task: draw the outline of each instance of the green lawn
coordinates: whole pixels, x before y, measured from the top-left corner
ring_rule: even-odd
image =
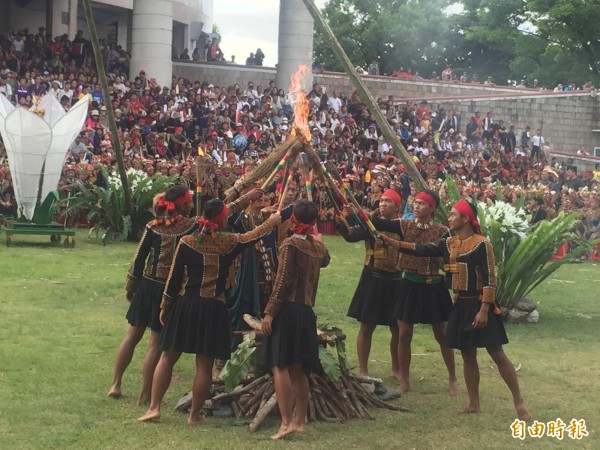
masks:
[[[514,440],[508,427],[515,418],[509,393],[487,354],[480,352],[482,414],[461,417],[453,412],[466,404],[466,395],[461,376],[462,393],[457,399],[446,394],[446,372],[429,327],[417,326],[413,342],[412,389],[399,403],[412,409],[410,414],[375,410],[376,421],[353,421],[342,424],[311,424],[309,432],[273,444],[268,438],[277,425],[275,416],[253,435],[230,419],[211,419],[205,427],[193,428],[185,425],[185,415],[172,412],[172,405],[189,389],[194,368],[192,355],[184,355],[176,367],[174,381],[166,395],[162,421],[157,424],[141,424],[135,419],[146,410],[136,405],[144,345],[140,347],[123,381],[124,398],[115,401],[107,397],[115,351],[126,330],[124,284],[127,266],[136,246],[131,243],[112,243],[105,247],[87,241],[83,232],[77,236],[77,247],[72,250],[46,245],[47,238],[15,237],[13,248],[0,246],[1,303],[0,307],[0,449],[60,448],[65,449],[201,448],[238,449],[287,448],[477,449],[486,448],[600,448],[598,429],[600,422],[600,398],[599,317],[600,265],[589,263],[565,266],[533,292],[532,298],[539,302],[541,318],[539,324],[507,326],[511,343],[506,349],[514,364],[522,366],[518,372],[526,401],[534,417],[540,421],[585,419],[590,436],[580,441],[550,438]],[[316,311],[320,321],[337,325],[347,333],[349,362],[356,364],[354,344],[358,326],[344,315],[361,271],[363,245],[344,243],[340,238],[329,238],[326,242],[332,254],[332,264],[323,270]],[[381,377],[392,387],[387,329],[376,330],[370,364],[372,376]],[[457,354],[458,373],[462,375],[462,364]]]

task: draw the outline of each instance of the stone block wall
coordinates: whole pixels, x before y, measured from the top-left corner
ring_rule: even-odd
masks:
[[[597,119],[600,114],[600,98],[587,94],[551,95],[521,98],[490,98],[474,100],[453,100],[436,102],[443,105],[446,110],[452,108],[456,110],[461,116],[461,129],[463,130],[476,111],[480,111],[483,117],[487,111],[492,111],[492,116],[495,121],[503,120],[507,128],[513,123],[518,138],[528,124],[534,133],[537,128],[542,128],[542,135],[553,150],[574,154],[580,146],[586,146],[589,152],[593,152],[594,147],[600,146],[600,133],[591,131],[599,128]]]

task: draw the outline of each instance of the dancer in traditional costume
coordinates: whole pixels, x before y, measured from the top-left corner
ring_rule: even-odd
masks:
[[[382,240],[402,252],[431,257],[440,256],[444,257],[447,287],[453,290],[456,296],[455,302],[448,321],[445,342],[448,347],[461,350],[464,364],[464,374],[470,403],[458,413],[480,413],[479,384],[480,374],[477,358],[477,348],[485,348],[496,364],[500,374],[512,393],[514,405],[519,419],[527,421],[530,417],[529,412],[523,401],[515,369],[502,348],[508,341],[499,309],[495,304],[495,291],[496,287],[494,254],[491,243],[481,235],[481,231],[477,218],[477,208],[464,200],[460,200],[452,208],[449,219],[449,226],[457,235],[426,244],[421,244],[399,241],[382,235]]]
[[[161,304],[160,320],[164,325],[159,344],[162,353],[154,374],[150,407],[139,421],[151,421],[159,418],[162,399],[170,384],[173,367],[183,353],[196,354],[196,373],[192,388],[192,404],[187,424],[200,424],[205,420],[200,411],[212,382],[212,367],[215,359],[228,360],[230,355],[230,331],[227,312],[224,302],[224,295],[230,274],[230,270],[236,256],[268,233],[272,228],[280,223],[280,214],[274,214],[261,225],[248,233],[240,234],[226,232],[229,207],[217,198],[206,203],[202,219],[198,221],[200,230],[181,239],[177,247]]]
[[[399,334],[399,344],[398,351],[400,372],[398,392],[403,395],[410,387],[409,377],[411,358],[411,345],[415,323],[431,324],[434,336],[439,345],[448,372],[450,393],[455,396],[459,390],[456,376],[453,350],[444,345],[446,326],[452,307],[452,300],[440,274],[442,260],[438,257],[419,258],[413,255],[400,253],[398,258],[397,269],[402,277],[398,290],[399,296],[393,315],[398,322]],[[374,218],[373,222],[379,231],[388,231],[400,236],[400,240],[422,244],[428,243],[450,236],[448,228],[434,221],[434,213],[439,204],[439,197],[433,190],[423,190],[416,195],[414,201],[414,220],[405,220],[399,219],[391,221],[383,217]]]
[[[347,315],[359,321],[360,327],[357,339],[357,354],[359,362],[359,373],[361,377],[369,377],[368,363],[373,333],[377,325],[388,326],[391,332],[390,350],[392,365],[392,375],[399,377],[398,352],[398,324],[394,317],[394,313],[399,294],[398,285],[400,274],[397,270],[398,252],[394,248],[387,246],[380,240],[374,239],[369,231],[359,224],[348,229],[338,218],[338,230],[347,242],[365,241],[365,258],[363,270],[357,287],[349,308]],[[377,199],[380,216],[390,221],[397,218],[401,201],[400,193],[392,189],[388,189]],[[401,235],[394,233],[389,233],[392,238],[401,240]]]
[[[321,268],[329,264],[330,256],[322,242],[312,235],[318,214],[318,207],[310,201],[302,199],[296,202],[291,220],[294,234],[283,242],[280,253],[280,263],[272,295],[266,308],[262,324],[262,329],[265,336],[262,345],[262,364],[272,368],[277,399],[281,416],[281,424],[277,433],[272,436],[273,440],[281,438],[291,433],[304,430],[309,397],[309,385],[307,375],[319,368],[318,345],[316,331],[316,318],[313,311]],[[292,416],[295,404],[295,417]]]
[[[281,224],[258,241],[251,247],[243,251],[236,266],[235,277],[235,284],[226,293],[225,303],[227,307],[232,330],[246,330],[250,328],[243,319],[243,314],[249,314],[256,317],[262,317],[265,308],[272,292],[278,265],[278,254],[277,241]],[[254,229],[262,224],[276,211],[269,207],[269,197],[265,195],[250,202],[249,206],[239,214],[230,216],[229,223],[234,232],[245,233]],[[282,223],[287,222],[292,214],[293,206],[291,205],[281,210],[281,217]],[[234,343],[239,342],[239,337]]]
[[[147,327],[151,329],[150,340],[142,371],[142,384],[138,402],[144,404],[149,402],[153,375],[160,353],[158,346],[158,339],[162,326],[159,321],[160,302],[176,245],[181,237],[191,233],[197,229],[195,218],[188,217],[193,207],[192,197],[189,189],[183,186],[175,186],[156,197],[153,205],[156,218],[148,223],[129,268],[126,286],[126,297],[130,303],[126,317],[130,325],[124,338],[119,347],[115,360],[112,384],[109,391],[110,397],[120,397],[122,377],[132,359],[135,348],[142,338]]]

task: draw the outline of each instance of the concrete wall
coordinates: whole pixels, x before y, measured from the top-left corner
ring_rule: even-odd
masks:
[[[534,91],[503,87],[485,87],[481,85],[460,84],[423,81],[394,80],[384,77],[363,77],[374,98],[386,98],[392,94],[398,102],[404,99],[428,99],[432,102],[442,104],[446,109],[453,108],[459,112],[462,118],[462,126],[463,130],[475,111],[493,111],[494,120],[504,120],[505,124],[514,124],[518,137],[527,124],[534,130],[539,127],[543,118],[542,134],[554,150],[575,153],[579,147],[586,146],[591,154],[594,147],[600,146],[600,133],[591,130],[600,130],[600,98],[588,93],[541,94]],[[269,81],[276,79],[276,69],[264,67],[260,68],[241,65],[224,65],[205,63],[184,63],[176,62],[173,66],[174,75],[192,80],[207,81],[220,86],[229,86],[235,84],[245,86],[248,81],[253,81],[255,85],[267,86]],[[353,90],[349,78],[341,74],[315,74],[314,81],[323,84],[330,93],[334,89],[349,96]]]
[[[435,102],[444,106],[446,110],[452,108],[460,113],[462,131],[476,110],[484,115],[486,111],[492,111],[492,116],[495,121],[503,119],[507,129],[510,124],[514,125],[518,140],[525,126],[529,125],[533,131],[541,127],[546,144],[550,143],[551,149],[567,153],[574,153],[582,146],[586,146],[591,154],[594,147],[600,146],[600,133],[591,131],[600,128],[599,124],[600,112],[600,98],[593,96],[589,93],[553,95],[509,98],[492,98],[472,100],[463,99]]]

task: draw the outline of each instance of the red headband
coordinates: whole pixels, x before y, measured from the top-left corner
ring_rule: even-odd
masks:
[[[469,221],[475,233],[482,234],[481,230],[480,225],[469,203],[466,200],[462,199],[454,204],[452,208],[459,212],[460,214],[469,218]]]
[[[292,212],[291,221],[293,225],[291,228],[295,234],[303,235],[314,234],[314,226],[316,222],[316,219],[309,224],[302,223],[301,224]]]
[[[189,202],[190,201],[192,201],[192,196],[189,190],[187,190],[184,195],[181,196],[176,199],[175,199],[173,203],[178,206],[183,205]]]
[[[401,204],[401,195],[396,191],[392,189],[386,189],[382,195],[381,194],[381,198],[387,198],[391,200],[398,206]]]
[[[420,200],[424,202],[430,206],[432,208],[436,208],[437,204],[437,203],[434,197],[428,193],[424,191],[420,192],[415,196],[415,200]]]
[[[223,208],[219,214],[210,220],[205,218],[204,216],[197,221],[198,225],[202,228],[210,232],[218,230],[220,226],[224,219],[228,217],[229,210],[227,205],[223,205]]]

